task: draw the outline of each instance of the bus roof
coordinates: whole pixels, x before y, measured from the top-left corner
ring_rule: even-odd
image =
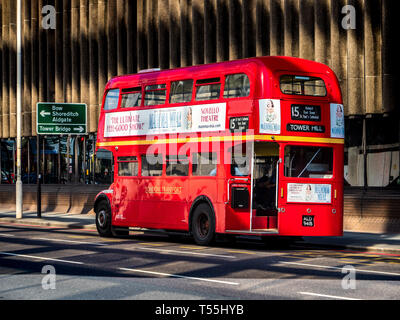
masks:
[[[170,69],[158,70],[134,74],[117,76],[111,79],[106,85],[106,89],[122,87],[133,82],[138,82],[142,83],[151,82],[158,79],[166,79],[178,77],[180,78],[184,77],[191,78],[195,74],[210,74],[218,72],[225,73],[236,72],[241,70],[245,70],[251,65],[255,65],[262,70],[273,74],[280,71],[323,73],[331,77],[336,77],[330,68],[324,64],[313,61],[300,58],[280,56],[266,56],[264,57],[257,57],[214,63]]]

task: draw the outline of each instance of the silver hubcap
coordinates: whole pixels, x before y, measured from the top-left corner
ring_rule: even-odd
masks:
[[[106,214],[105,210],[101,210],[98,215],[98,223],[100,227],[104,228],[104,227],[106,224]]]

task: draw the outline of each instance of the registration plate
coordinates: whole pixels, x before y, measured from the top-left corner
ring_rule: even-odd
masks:
[[[310,215],[303,215],[302,218],[302,225],[305,227],[314,227],[314,216]]]

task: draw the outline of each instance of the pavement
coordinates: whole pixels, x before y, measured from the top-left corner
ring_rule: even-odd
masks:
[[[348,231],[344,231],[343,237],[303,237],[302,245],[310,246],[311,248],[320,247],[325,247],[339,249],[344,249],[365,252],[371,252],[391,254],[400,254],[400,234],[378,233],[367,233]],[[95,221],[95,216],[92,214],[68,214],[60,212],[46,212],[42,213],[41,218],[37,218],[37,211],[23,211],[23,219],[17,219],[15,211],[9,210],[0,210],[0,223],[9,223],[19,225],[28,225],[49,227],[60,228],[96,230]]]

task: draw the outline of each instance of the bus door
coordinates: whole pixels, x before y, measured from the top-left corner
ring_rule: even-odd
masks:
[[[253,189],[252,196],[253,197],[252,204],[253,211],[252,218],[252,230],[277,229],[277,210],[278,206],[277,189],[278,188],[279,144],[272,142],[255,142],[254,149],[253,171],[252,180]]]
[[[226,229],[229,231],[252,231],[272,229],[276,229],[277,221],[276,188],[276,182],[278,180],[276,167],[278,163],[279,149],[279,144],[268,142],[252,142],[250,143],[234,146],[229,152],[231,159],[231,163],[228,182],[228,196],[226,218]]]
[[[279,187],[279,218],[278,222],[279,232],[282,235],[298,236],[340,234],[340,203],[338,194],[341,190],[338,183],[335,182],[334,165],[334,147],[330,145],[317,146],[313,145],[302,145],[295,143],[286,143],[281,150],[281,156],[284,162],[281,168],[281,183]]]

